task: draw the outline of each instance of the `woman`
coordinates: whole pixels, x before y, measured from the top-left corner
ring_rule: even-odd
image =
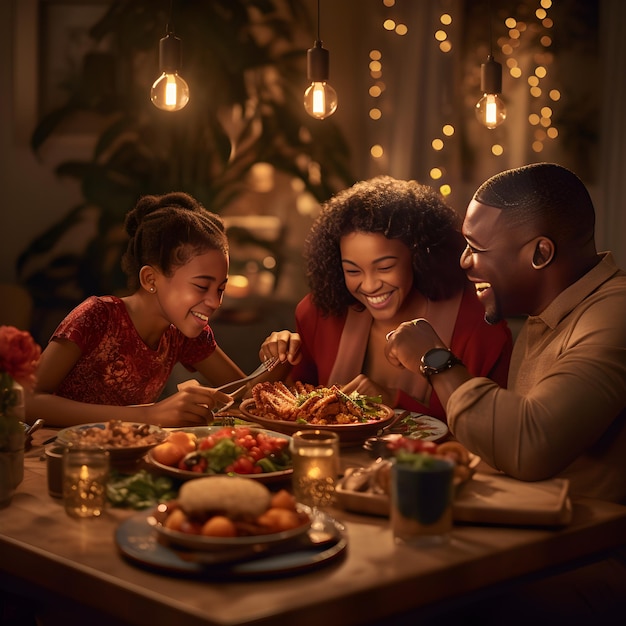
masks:
[[[339,193],[325,204],[305,241],[304,256],[310,292],[298,305],[296,311],[297,334],[284,331],[272,333],[261,346],[260,358],[276,355],[294,365],[289,379],[320,385],[340,384],[346,392],[356,391],[368,396],[380,396],[386,405],[425,413],[445,420],[445,410],[425,378],[392,366],[384,356],[385,337],[403,321],[427,317],[443,340],[475,376],[488,376],[505,387],[512,344],[511,334],[505,322],[490,326],[484,320],[484,310],[459,264],[465,242],[460,232],[461,219],[432,188],[415,182],[381,176],[358,184]]]

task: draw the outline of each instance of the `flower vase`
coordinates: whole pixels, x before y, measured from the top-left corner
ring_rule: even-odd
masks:
[[[0,508],[8,506],[18,485],[22,482],[24,474],[24,460],[25,434],[23,421],[24,417],[24,395],[22,386],[18,383],[11,379],[10,386],[3,375],[0,379],[0,394],[10,394],[11,402],[2,402],[3,407],[0,413]]]

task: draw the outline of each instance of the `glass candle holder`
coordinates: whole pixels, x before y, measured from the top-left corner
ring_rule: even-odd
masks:
[[[69,446],[64,450],[63,463],[63,498],[65,510],[68,515],[78,518],[88,518],[99,517],[105,509],[106,501],[106,488],[110,467],[109,452],[102,448]]]
[[[63,498],[63,463],[65,446],[52,444],[45,448],[45,453],[47,468],[47,482],[49,495],[56,498]]]
[[[335,487],[339,470],[339,439],[337,434],[330,431],[318,430],[305,430],[294,433],[290,446],[292,455],[293,469],[292,485],[296,501],[312,507],[323,507],[333,505],[335,496]]]

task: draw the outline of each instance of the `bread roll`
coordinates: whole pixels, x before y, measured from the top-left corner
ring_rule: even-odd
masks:
[[[186,514],[191,517],[197,517],[212,513],[221,513],[233,519],[245,519],[258,517],[269,508],[271,500],[271,493],[264,485],[257,481],[248,478],[225,476],[213,476],[190,480],[184,483],[180,489],[178,499],[179,505]]]

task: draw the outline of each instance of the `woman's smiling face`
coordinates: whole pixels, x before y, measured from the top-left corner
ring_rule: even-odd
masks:
[[[341,260],[346,287],[357,300],[364,305],[375,319],[384,320],[394,318],[413,289],[413,279],[412,260],[410,250],[403,242],[397,239],[389,239],[379,233],[354,232],[341,238],[340,242]]]

